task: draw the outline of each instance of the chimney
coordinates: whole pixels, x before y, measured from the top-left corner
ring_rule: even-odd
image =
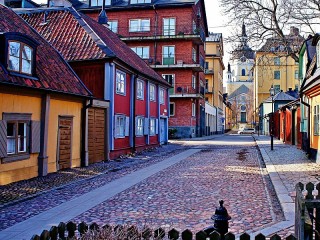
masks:
[[[290,35],[294,36],[298,36],[299,34],[299,29],[293,26],[291,26],[290,29]]]

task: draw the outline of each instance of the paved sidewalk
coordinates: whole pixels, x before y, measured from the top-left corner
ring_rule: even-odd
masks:
[[[274,150],[271,152],[270,140],[270,136],[260,136],[254,135],[254,137],[263,157],[267,170],[273,184],[285,216],[285,221],[276,224],[259,232],[265,235],[270,235],[276,233],[283,236],[287,236],[289,234],[294,233],[294,213],[295,205],[294,207],[295,186],[298,182],[302,182],[304,184],[311,182],[315,183],[319,181],[320,177],[320,165],[308,160],[305,152],[292,145],[285,144],[281,141],[277,139],[274,139]],[[252,233],[252,235],[256,235],[258,233]]]

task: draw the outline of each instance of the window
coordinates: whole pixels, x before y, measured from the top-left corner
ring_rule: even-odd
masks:
[[[91,6],[102,6],[103,2],[103,0],[91,0]],[[105,0],[105,6],[110,5],[111,5],[111,0]]]
[[[150,118],[150,123],[149,121],[150,125],[150,127],[149,125],[150,130],[149,134],[152,136],[156,135],[156,119],[154,118]]]
[[[167,82],[173,86],[174,86],[174,74],[164,74],[162,75],[163,77]]]
[[[118,71],[116,73],[116,93],[125,95],[125,82],[126,74],[122,72]]]
[[[135,19],[133,20],[129,20],[129,32],[143,32],[150,31],[150,19]]]
[[[280,65],[280,57],[274,57],[274,65]]]
[[[193,89],[197,88],[196,87],[196,78],[193,74],[192,76],[192,83],[191,84]]]
[[[170,103],[170,116],[174,116],[175,114],[175,103],[171,102]]]
[[[274,79],[280,79],[280,72],[281,71],[278,70],[274,71]]]
[[[299,79],[299,70],[295,70],[295,79]]]
[[[143,136],[144,126],[144,117],[136,117],[136,136]]]
[[[159,96],[159,100],[160,104],[164,104],[165,103],[164,98],[165,97],[164,94],[164,89],[160,88]]]
[[[173,46],[163,46],[163,65],[170,65],[175,63],[175,47]]]
[[[195,117],[196,115],[196,110],[195,103],[192,103],[192,117]]]
[[[195,63],[197,59],[197,52],[195,48],[192,48],[192,59]]]
[[[299,90],[299,85],[297,84],[296,83],[295,88],[294,90],[298,92]]]
[[[9,70],[20,73],[31,75],[32,73],[32,67],[33,49],[29,46],[21,42],[13,41],[9,41],[8,43],[9,47],[8,52],[8,70]]]
[[[315,106],[314,107],[314,135],[319,135],[319,119],[320,121],[319,116],[319,105]]]
[[[115,115],[115,138],[123,138],[125,137],[126,117],[123,115]]]
[[[150,97],[150,101],[155,101],[156,99],[155,92],[156,86],[154,84],[150,84],[150,93],[149,91]]]
[[[151,0],[131,0],[130,3],[133,4],[150,3],[151,3]]]
[[[137,99],[144,99],[144,85],[143,81],[139,80],[137,82]]]
[[[246,72],[245,69],[242,69],[242,76],[246,76]]]
[[[275,50],[275,47],[271,47],[270,50],[272,52],[276,51]]]
[[[209,80],[207,79],[205,79],[205,85],[206,93],[210,91],[208,91],[209,87]]]
[[[108,27],[112,32],[117,33],[118,31],[118,21],[116,20],[109,20],[108,22],[109,26]]]
[[[167,36],[170,35],[175,35],[175,27],[176,23],[174,22],[176,22],[175,18],[164,18],[163,21],[163,35]]]
[[[205,62],[205,69],[209,69],[209,62]]]
[[[0,132],[0,136],[3,148],[0,149],[0,158],[3,158],[2,162],[9,162],[19,160],[28,159],[30,153],[38,153],[40,150],[40,131],[39,133],[40,125],[40,121],[31,121],[31,114],[25,113],[3,113],[3,120],[0,121],[0,129],[4,130]]]
[[[275,93],[276,94],[280,92],[280,85],[274,85]]]
[[[131,48],[140,58],[145,59],[149,59],[149,47],[133,47]]]
[[[194,34],[197,34],[197,26],[195,21],[193,19],[192,27]]]

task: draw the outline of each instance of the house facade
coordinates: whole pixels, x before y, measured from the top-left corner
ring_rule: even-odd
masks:
[[[41,10],[20,10],[19,14],[57,49],[69,63],[85,84],[92,92],[95,98],[88,107],[86,114],[88,125],[88,139],[87,164],[114,158],[150,147],[168,143],[169,91],[170,84],[154,71],[110,30],[91,18],[70,8],[60,8],[48,8]],[[43,25],[44,15],[46,21]],[[69,41],[70,37],[74,41]]]
[[[216,133],[220,133],[224,132],[224,121],[225,117],[224,114],[223,91],[223,72],[225,68],[223,62],[224,49],[223,48],[223,39],[221,33],[209,33],[209,37],[206,38],[205,47],[206,51],[205,76],[205,90],[206,110],[205,108],[206,116],[206,124],[207,128],[206,135],[210,135]]]
[[[82,142],[81,130],[86,123],[82,117],[83,110],[91,98],[91,94],[71,68],[54,48],[24,22],[21,18],[8,8],[0,5],[0,117],[0,140],[1,144],[0,155],[0,185],[39,176],[43,176],[62,169],[81,166],[82,158],[81,154],[87,146]]]
[[[109,28],[113,31],[152,68],[163,77],[166,81],[172,85],[170,92],[170,108],[166,110],[170,113],[169,124],[169,128],[175,130],[176,137],[191,137],[200,136],[205,133],[205,77],[204,73],[205,57],[204,44],[208,31],[204,1],[185,1],[177,0],[165,1],[161,0],[137,1],[106,1],[105,7],[107,15]],[[101,9],[101,3],[99,7],[95,2],[90,0],[81,2],[75,6],[78,10],[95,19],[97,19]]]

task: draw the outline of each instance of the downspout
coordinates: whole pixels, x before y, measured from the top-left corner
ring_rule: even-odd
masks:
[[[136,80],[138,76],[134,74],[132,74],[131,79],[131,89],[133,90],[131,96],[131,101],[130,116],[131,116],[130,127],[131,131],[130,132],[130,145],[133,152],[137,151],[136,150],[136,111],[135,112],[136,104]]]
[[[156,10],[156,6],[154,3],[153,7],[155,14],[155,23],[154,38],[154,64],[156,64],[157,60],[157,43],[156,39],[157,35],[158,21],[158,14]]]
[[[82,119],[82,147],[81,162],[81,166],[84,167],[89,165],[88,146],[88,117],[87,110],[93,106],[93,99],[91,98],[89,103],[87,106],[87,100],[85,100],[83,104]]]
[[[300,93],[300,102],[307,107],[308,107],[308,135],[309,145],[307,147],[307,151],[308,155],[310,153],[311,143],[310,131],[311,129],[310,125],[311,113],[310,108],[310,104],[307,104],[309,103],[303,101],[303,95],[304,94]]]

